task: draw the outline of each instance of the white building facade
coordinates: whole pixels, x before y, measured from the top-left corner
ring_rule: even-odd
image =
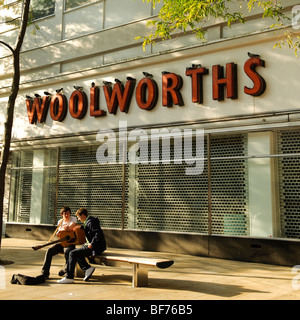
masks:
[[[270,22],[253,13],[244,25],[235,24],[229,29],[225,23],[207,22],[207,41],[201,44],[192,33],[180,34],[172,39],[143,49],[140,41],[134,38],[149,33],[145,23],[158,14],[161,4],[155,9],[141,0],[93,0],[69,1],[57,0],[44,3],[42,9],[36,8],[38,30],[33,26],[29,26],[21,57],[22,71],[20,91],[16,103],[10,161],[7,176],[7,207],[4,219],[7,236],[36,236],[36,230],[47,238],[47,233],[58,221],[60,207],[67,205],[74,211],[84,206],[91,215],[98,217],[105,231],[109,246],[120,246],[148,250],[161,250],[284,264],[292,264],[291,256],[298,252],[300,232],[300,121],[299,60],[289,48],[273,48],[279,37],[267,28]],[[1,121],[8,97],[12,68],[9,53],[5,48],[0,48],[1,87],[0,91]],[[1,39],[13,43],[17,30],[2,27]],[[285,1],[288,16],[298,1]]]

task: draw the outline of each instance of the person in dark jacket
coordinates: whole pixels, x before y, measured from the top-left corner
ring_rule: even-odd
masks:
[[[80,248],[72,250],[69,254],[69,257],[67,265],[67,272],[65,277],[56,282],[63,284],[68,283],[74,283],[74,274],[75,266],[77,262],[81,268],[85,273],[84,281],[88,281],[94,272],[95,268],[88,264],[85,258],[88,257],[100,254],[106,250],[106,243],[105,238],[98,219],[88,215],[87,209],[81,208],[75,213],[77,217],[84,225],[78,225],[74,227],[74,231],[77,228],[82,228],[84,229],[87,242]]]

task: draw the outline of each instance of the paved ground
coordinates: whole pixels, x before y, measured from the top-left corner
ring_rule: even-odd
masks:
[[[1,259],[14,261],[14,263],[0,268],[0,300],[70,300],[74,299],[117,300],[242,300],[265,300],[284,299],[295,300],[300,298],[300,278],[297,273],[292,273],[292,268],[286,267],[233,261],[168,253],[157,253],[141,252],[144,256],[166,257],[175,260],[174,266],[164,270],[154,269],[149,270],[149,286],[144,288],[131,288],[131,267],[125,268],[98,266],[90,282],[84,282],[77,277],[74,284],[60,285],[55,282],[60,278],[57,274],[63,264],[63,256],[56,256],[53,260],[50,279],[43,284],[32,286],[18,285],[9,283],[13,274],[20,273],[32,276],[39,275],[46,248],[34,252],[31,247],[42,242],[28,240],[7,238],[2,240]],[[125,250],[112,249],[108,251],[121,252]]]

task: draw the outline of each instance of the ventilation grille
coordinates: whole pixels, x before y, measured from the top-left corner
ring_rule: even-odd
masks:
[[[294,157],[280,157],[278,161],[279,173],[280,213],[282,233],[282,236],[288,238],[300,238],[300,171],[300,159],[299,155]],[[278,153],[285,154],[300,153],[300,130],[294,130],[292,131],[282,131],[278,133]]]

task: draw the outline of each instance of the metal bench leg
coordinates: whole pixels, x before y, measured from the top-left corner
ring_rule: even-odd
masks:
[[[139,264],[134,263],[133,266],[133,272],[132,283],[132,287],[143,287],[148,286],[148,269],[144,269],[140,268]]]

